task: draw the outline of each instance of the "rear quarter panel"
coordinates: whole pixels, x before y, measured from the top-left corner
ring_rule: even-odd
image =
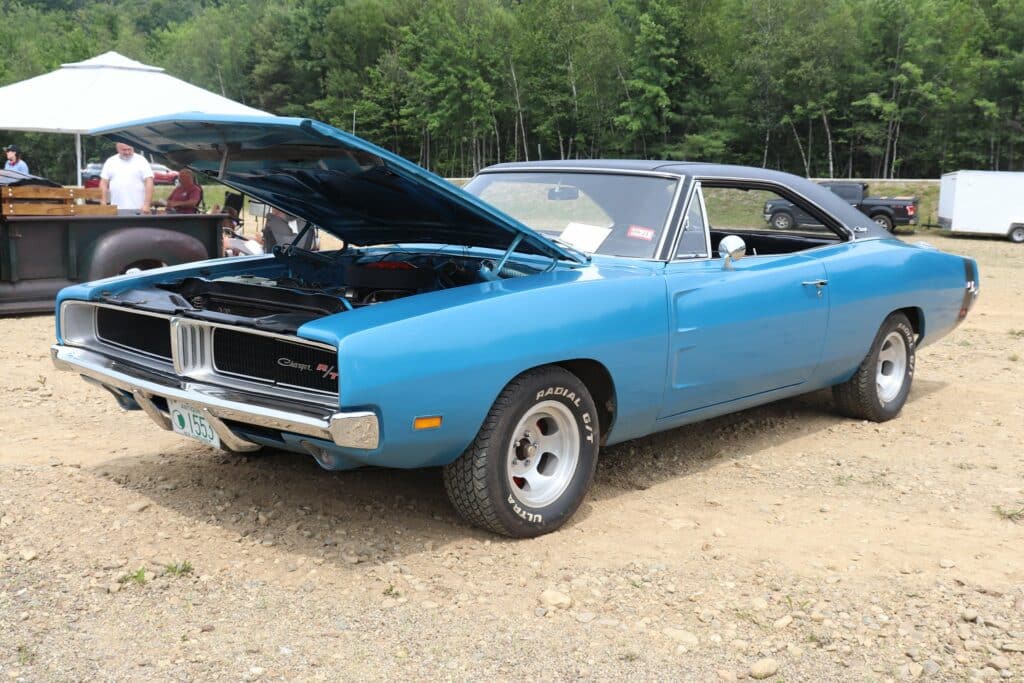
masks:
[[[602,273],[593,267],[576,270],[566,270],[436,292],[348,312],[309,323],[299,330],[299,335],[339,346],[340,402],[345,409],[373,409],[381,417],[382,445],[373,453],[347,453],[364,463],[395,467],[439,466],[455,459],[471,443],[497,396],[509,381],[527,369],[564,360],[589,358],[605,365],[615,382],[617,409],[613,440],[628,439],[651,431],[662,399],[666,362],[666,313],[664,281],[658,269],[641,268]],[[443,425],[437,430],[413,431],[414,417],[442,415]]]
[[[815,383],[824,386],[839,383],[849,378],[866,356],[881,324],[891,312],[901,309],[917,309],[923,322],[920,346],[926,345],[942,337],[957,325],[964,294],[964,258],[892,239],[875,239],[837,245],[815,251],[815,255],[822,259],[828,275],[831,309],[823,359],[815,373]]]

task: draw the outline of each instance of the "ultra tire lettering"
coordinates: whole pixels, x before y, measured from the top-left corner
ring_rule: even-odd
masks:
[[[509,493],[508,502],[511,506],[514,512],[521,518],[528,522],[535,523],[543,523],[543,515],[528,512],[521,507],[516,501],[513,495]]]

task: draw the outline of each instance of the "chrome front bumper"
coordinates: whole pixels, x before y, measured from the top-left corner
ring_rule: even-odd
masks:
[[[55,344],[51,348],[51,356],[57,369],[73,372],[108,389],[121,403],[127,395],[162,428],[171,430],[170,416],[154,403],[153,398],[172,399],[190,404],[202,412],[225,446],[234,451],[256,450],[260,446],[234,433],[224,421],[230,421],[323,439],[342,447],[369,450],[378,449],[380,437],[378,417],[372,412],[339,412],[328,406],[302,403],[198,382],[141,368],[86,349]]]

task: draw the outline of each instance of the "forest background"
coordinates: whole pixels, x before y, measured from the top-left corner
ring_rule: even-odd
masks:
[[[571,158],[628,157],[702,160],[778,168],[810,177],[932,178],[960,168],[1015,170],[1022,168],[1024,76],[1024,0],[465,0],[131,0],[105,1],[0,1],[0,85],[19,81],[110,50],[166,69],[172,75],[274,114],[315,117],[375,142],[445,176],[465,176],[498,161]],[[35,173],[66,182],[75,176],[73,147],[68,137],[8,132],[2,143],[19,143]],[[113,153],[108,142],[88,140],[85,160],[98,161]],[[67,102],[68,107],[89,107],[90,102]]]

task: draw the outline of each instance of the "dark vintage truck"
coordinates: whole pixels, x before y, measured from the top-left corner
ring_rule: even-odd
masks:
[[[868,184],[855,181],[828,181],[819,183],[823,187],[830,190],[890,232],[898,225],[916,225],[918,220],[918,197],[868,197]],[[803,226],[819,225],[813,218],[788,201],[782,199],[766,202],[764,209],[764,219],[773,227],[780,230],[787,230]]]
[[[0,315],[52,311],[56,292],[69,284],[121,274],[134,268],[143,269],[213,258],[221,254],[221,215],[191,214],[117,215],[115,207],[80,202],[98,198],[98,190],[63,187],[45,179],[0,170],[0,310]]]

